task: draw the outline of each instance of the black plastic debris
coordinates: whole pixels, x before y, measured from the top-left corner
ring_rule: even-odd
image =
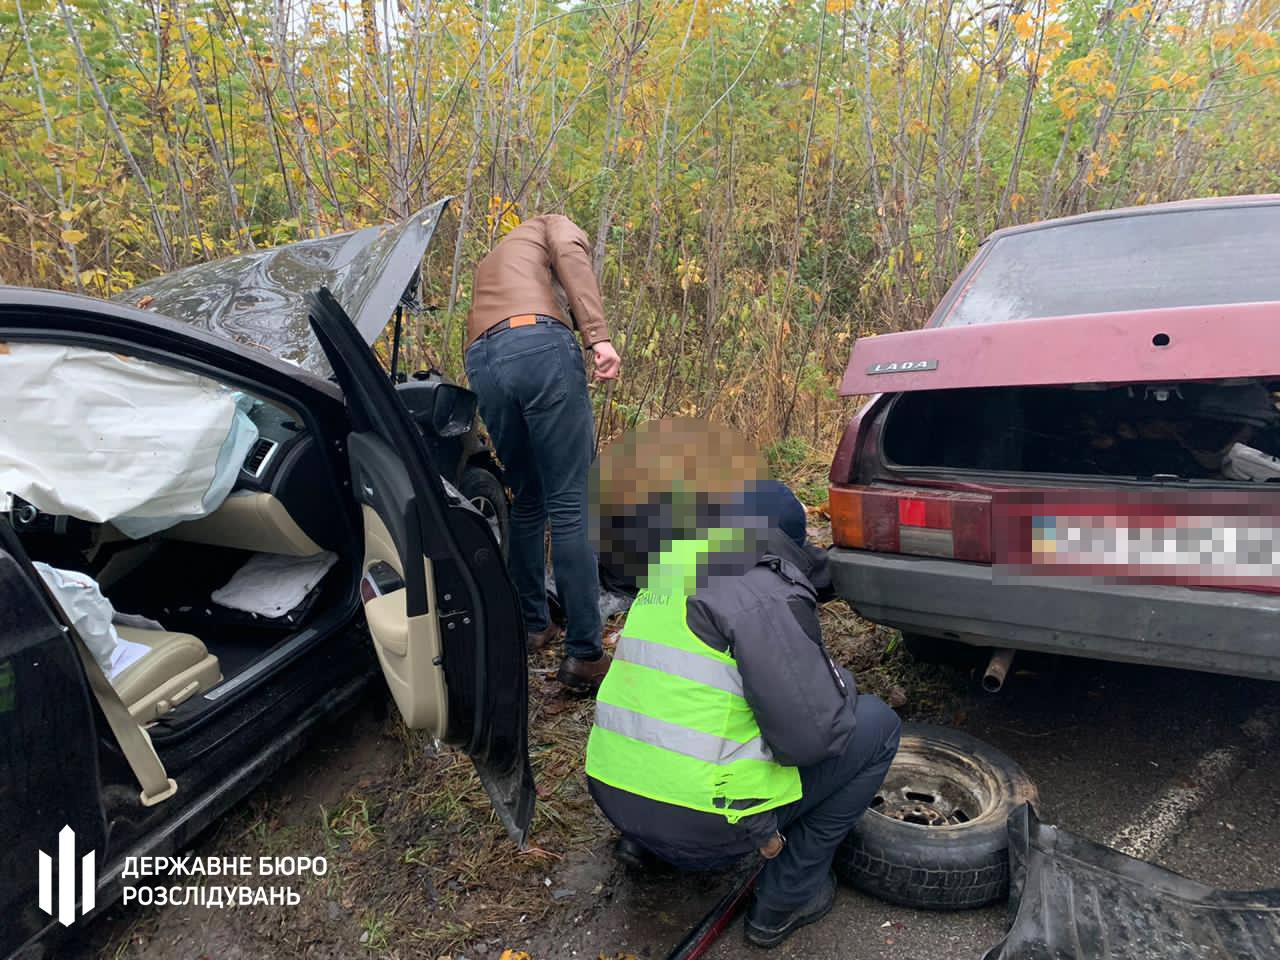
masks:
[[[1012,813],[1009,819],[1011,870],[1011,929],[1002,942],[988,951],[983,960],[1232,960],[1280,958],[1280,890],[1233,892],[1217,890],[1038,821],[1029,804]]]

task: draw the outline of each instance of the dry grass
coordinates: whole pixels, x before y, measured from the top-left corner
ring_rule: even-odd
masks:
[[[551,653],[530,664],[530,756],[538,786],[538,801],[527,849],[521,850],[511,843],[497,820],[468,758],[453,750],[437,750],[428,739],[407,730],[393,717],[387,723],[404,744],[402,764],[377,782],[347,796],[336,810],[326,811],[324,832],[335,865],[333,895],[344,909],[358,909],[369,952],[387,956],[443,956],[465,945],[508,942],[513,930],[541,923],[563,907],[556,897],[561,864],[575,855],[587,856],[610,831],[588,795],[581,763],[592,718],[592,700],[563,693],[553,679]]]

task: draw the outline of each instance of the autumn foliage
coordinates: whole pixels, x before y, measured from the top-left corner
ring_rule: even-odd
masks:
[[[471,264],[523,215],[562,209],[591,233],[624,366],[623,381],[595,397],[605,433],[650,415],[701,413],[732,420],[765,442],[796,435],[825,446],[843,411],[833,389],[853,337],[917,324],[986,233],[1001,225],[1101,208],[1194,196],[1274,191],[1280,163],[1280,3],[1275,0],[1009,0],[810,0],[584,0],[429,0],[242,3],[229,0],[5,0],[0,6],[0,280],[106,295],[183,264],[400,217],[446,193],[459,197],[427,270],[424,301],[441,309],[413,316],[410,361],[458,372]]]

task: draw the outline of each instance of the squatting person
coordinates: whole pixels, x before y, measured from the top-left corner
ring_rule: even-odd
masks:
[[[616,379],[621,363],[609,337],[586,234],[564,215],[541,215],[525,221],[509,233],[477,266],[467,327],[465,369],[514,494],[509,526],[508,567],[520,597],[531,650],[542,649],[560,633],[550,621],[545,584],[544,535],[549,516],[555,579],[566,615],[565,654],[557,679],[574,690],[598,687],[610,663],[602,648],[597,562],[588,537],[587,482],[593,451],[593,423],[582,353],[574,336],[575,329],[594,355],[594,377]]]
[[[857,692],[853,677],[826,654],[817,615],[815,582],[825,579],[825,554],[803,545],[803,518],[758,515],[800,509],[794,498],[766,490],[709,519],[700,507],[698,520],[677,530],[651,559],[643,586],[626,618],[608,675],[600,689],[585,762],[592,796],[623,836],[618,853],[627,860],[646,852],[685,870],[723,867],[757,848],[767,861],[746,919],[746,938],[758,946],[777,946],[797,928],[825,916],[835,897],[832,857],[843,838],[873,800],[897,750],[901,722],[880,698]]]

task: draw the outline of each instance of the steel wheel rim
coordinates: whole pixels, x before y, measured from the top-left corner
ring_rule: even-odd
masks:
[[[904,750],[895,760],[869,807],[869,812],[910,825],[930,829],[962,826],[997,812],[998,784],[992,772],[962,754],[948,750],[931,750],[927,755],[913,751],[904,745]]]

